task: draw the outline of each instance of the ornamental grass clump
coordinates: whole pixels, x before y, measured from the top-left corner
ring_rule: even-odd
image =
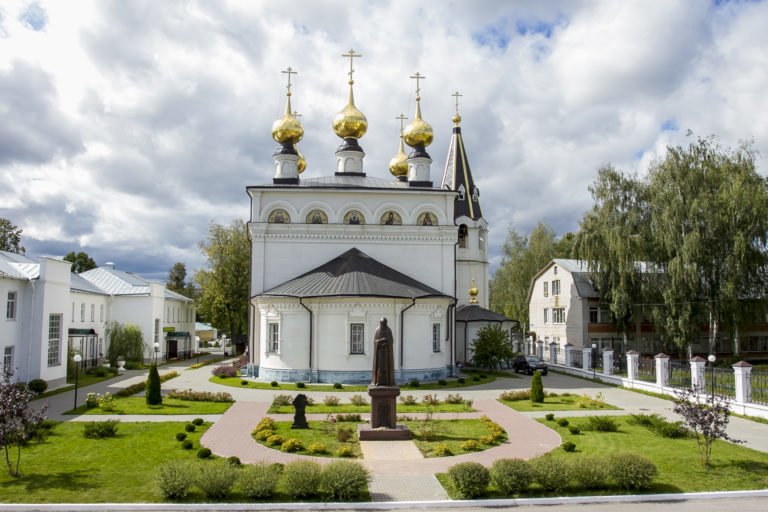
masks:
[[[230,493],[238,475],[238,469],[225,461],[215,461],[199,465],[197,475],[195,481],[196,486],[204,493],[207,498],[214,499],[219,499],[226,498]]]
[[[466,499],[472,499],[484,494],[490,481],[490,473],[483,465],[475,462],[465,462],[453,466],[449,469],[448,474],[461,498]]]
[[[637,490],[649,487],[653,479],[657,473],[657,468],[650,460],[638,454],[632,453],[614,453],[609,458],[609,471],[613,479],[621,488],[632,490]]]
[[[610,476],[610,467],[605,456],[583,454],[575,456],[571,461],[572,478],[582,489],[600,489],[606,487]]]
[[[186,497],[195,480],[193,469],[189,462],[185,461],[174,460],[158,466],[156,477],[157,487],[164,498],[175,500],[182,499]]]
[[[527,461],[520,459],[498,459],[493,464],[490,470],[491,483],[503,494],[509,496],[518,494],[527,489],[533,480],[532,471]]]
[[[619,432],[620,427],[616,420],[608,416],[589,416],[587,419],[587,423],[580,426],[581,430],[603,432]]]
[[[265,499],[269,498],[274,494],[281,472],[275,470],[272,464],[264,462],[260,462],[253,465],[247,465],[243,469],[238,480],[238,486],[244,495],[252,499]]]
[[[320,481],[321,473],[321,467],[317,462],[300,460],[285,464],[283,472],[283,480],[286,492],[291,498],[304,498],[316,495]]]
[[[99,439],[115,437],[117,433],[119,421],[117,420],[107,420],[105,421],[84,423],[83,436],[89,439]]]
[[[350,398],[350,402],[352,405],[359,406],[363,406],[368,405],[368,403],[367,399],[363,396],[358,394],[359,395],[354,395]]]
[[[322,470],[320,477],[320,486],[326,499],[340,501],[349,501],[361,497],[365,492],[371,477],[367,469],[358,462],[348,461],[333,461],[325,466]]]
[[[545,490],[557,493],[562,492],[568,485],[570,478],[571,468],[568,460],[552,456],[548,454],[536,458],[529,461],[532,472],[533,480]]]

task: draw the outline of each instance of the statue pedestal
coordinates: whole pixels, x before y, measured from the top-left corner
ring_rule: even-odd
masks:
[[[396,410],[397,398],[401,392],[398,386],[369,386],[368,393],[371,398],[371,420],[370,425],[359,425],[358,430],[358,436],[361,441],[368,440],[407,440],[411,438],[410,432],[407,427],[396,425]]]

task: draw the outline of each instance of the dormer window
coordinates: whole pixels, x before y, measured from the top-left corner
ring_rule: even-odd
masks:
[[[463,202],[466,198],[466,190],[463,184],[461,184],[458,189],[458,200]]]

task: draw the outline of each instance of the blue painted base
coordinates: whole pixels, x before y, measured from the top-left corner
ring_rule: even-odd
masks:
[[[249,364],[248,375],[264,381],[321,383],[364,384],[371,382],[371,371],[318,370],[300,369],[273,369]],[[437,368],[396,370],[395,375],[397,384],[405,384],[414,379],[421,381],[435,381],[446,378],[450,372],[446,367]]]

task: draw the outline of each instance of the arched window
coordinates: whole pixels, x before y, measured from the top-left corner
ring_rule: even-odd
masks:
[[[380,224],[387,225],[401,225],[402,221],[401,216],[396,212],[391,210],[386,212],[382,215],[380,220]]]
[[[308,214],[306,218],[306,223],[311,224],[327,224],[328,220],[327,215],[321,210],[315,209]]]
[[[290,223],[290,217],[288,213],[283,209],[274,209],[270,214],[268,218],[268,223]]]
[[[467,225],[463,224],[459,226],[458,236],[459,248],[467,248],[468,228],[467,230]]]
[[[365,219],[362,213],[357,210],[351,210],[345,214],[343,219],[343,223],[353,225],[365,224]]]

